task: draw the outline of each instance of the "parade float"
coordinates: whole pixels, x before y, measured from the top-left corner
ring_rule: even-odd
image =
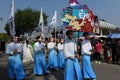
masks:
[[[63,8],[62,13],[62,19],[63,25],[66,30],[72,30],[76,32],[76,33],[81,32],[81,33],[84,32],[94,33],[99,32],[96,30],[100,29],[98,27],[98,17],[94,15],[94,12],[93,14],[92,9],[91,11],[85,3],[84,5],[78,4],[80,3],[76,0],[69,0],[69,6],[65,8]]]

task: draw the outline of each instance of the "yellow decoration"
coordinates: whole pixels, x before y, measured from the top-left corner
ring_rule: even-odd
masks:
[[[72,29],[79,30],[80,30],[82,26],[85,26],[83,25],[87,22],[83,21],[79,24],[79,22],[75,20],[78,19],[74,16],[72,16],[68,14],[67,15],[66,13],[65,18],[67,18],[69,21],[70,19],[69,26],[72,26],[74,28]]]
[[[72,21],[75,21],[75,19],[78,19],[74,16],[72,16],[68,14],[66,14],[65,17],[66,18]]]

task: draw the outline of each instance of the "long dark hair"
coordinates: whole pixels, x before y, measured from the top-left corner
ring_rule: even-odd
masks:
[[[27,48],[28,47],[29,41],[27,39],[26,43]]]

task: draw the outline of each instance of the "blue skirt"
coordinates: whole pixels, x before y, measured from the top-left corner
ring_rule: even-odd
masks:
[[[47,74],[48,72],[45,60],[44,54],[41,50],[41,52],[35,53],[34,58],[34,74],[37,75]]]
[[[25,78],[25,75],[23,66],[20,55],[16,53],[15,55],[9,56],[8,63],[8,70],[10,79],[15,79],[16,76],[16,80],[20,80]]]
[[[82,75],[80,65],[77,59],[77,58],[73,59],[66,59],[65,62],[65,67],[64,80],[82,80]]]
[[[58,67],[60,68],[64,68],[64,56],[63,51],[59,51],[58,56]]]
[[[57,68],[58,67],[57,62],[57,57],[56,56],[57,52],[53,49],[51,50],[49,50],[48,57],[48,68],[53,69]]]
[[[83,55],[82,58],[82,73],[84,78],[86,79],[87,78],[89,79],[94,78],[92,79],[96,78],[96,76],[92,68],[92,66],[90,60],[90,55]]]

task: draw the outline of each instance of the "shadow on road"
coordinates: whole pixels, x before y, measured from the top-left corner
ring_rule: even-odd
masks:
[[[0,80],[9,80],[8,72],[7,61],[8,56],[0,55]]]

